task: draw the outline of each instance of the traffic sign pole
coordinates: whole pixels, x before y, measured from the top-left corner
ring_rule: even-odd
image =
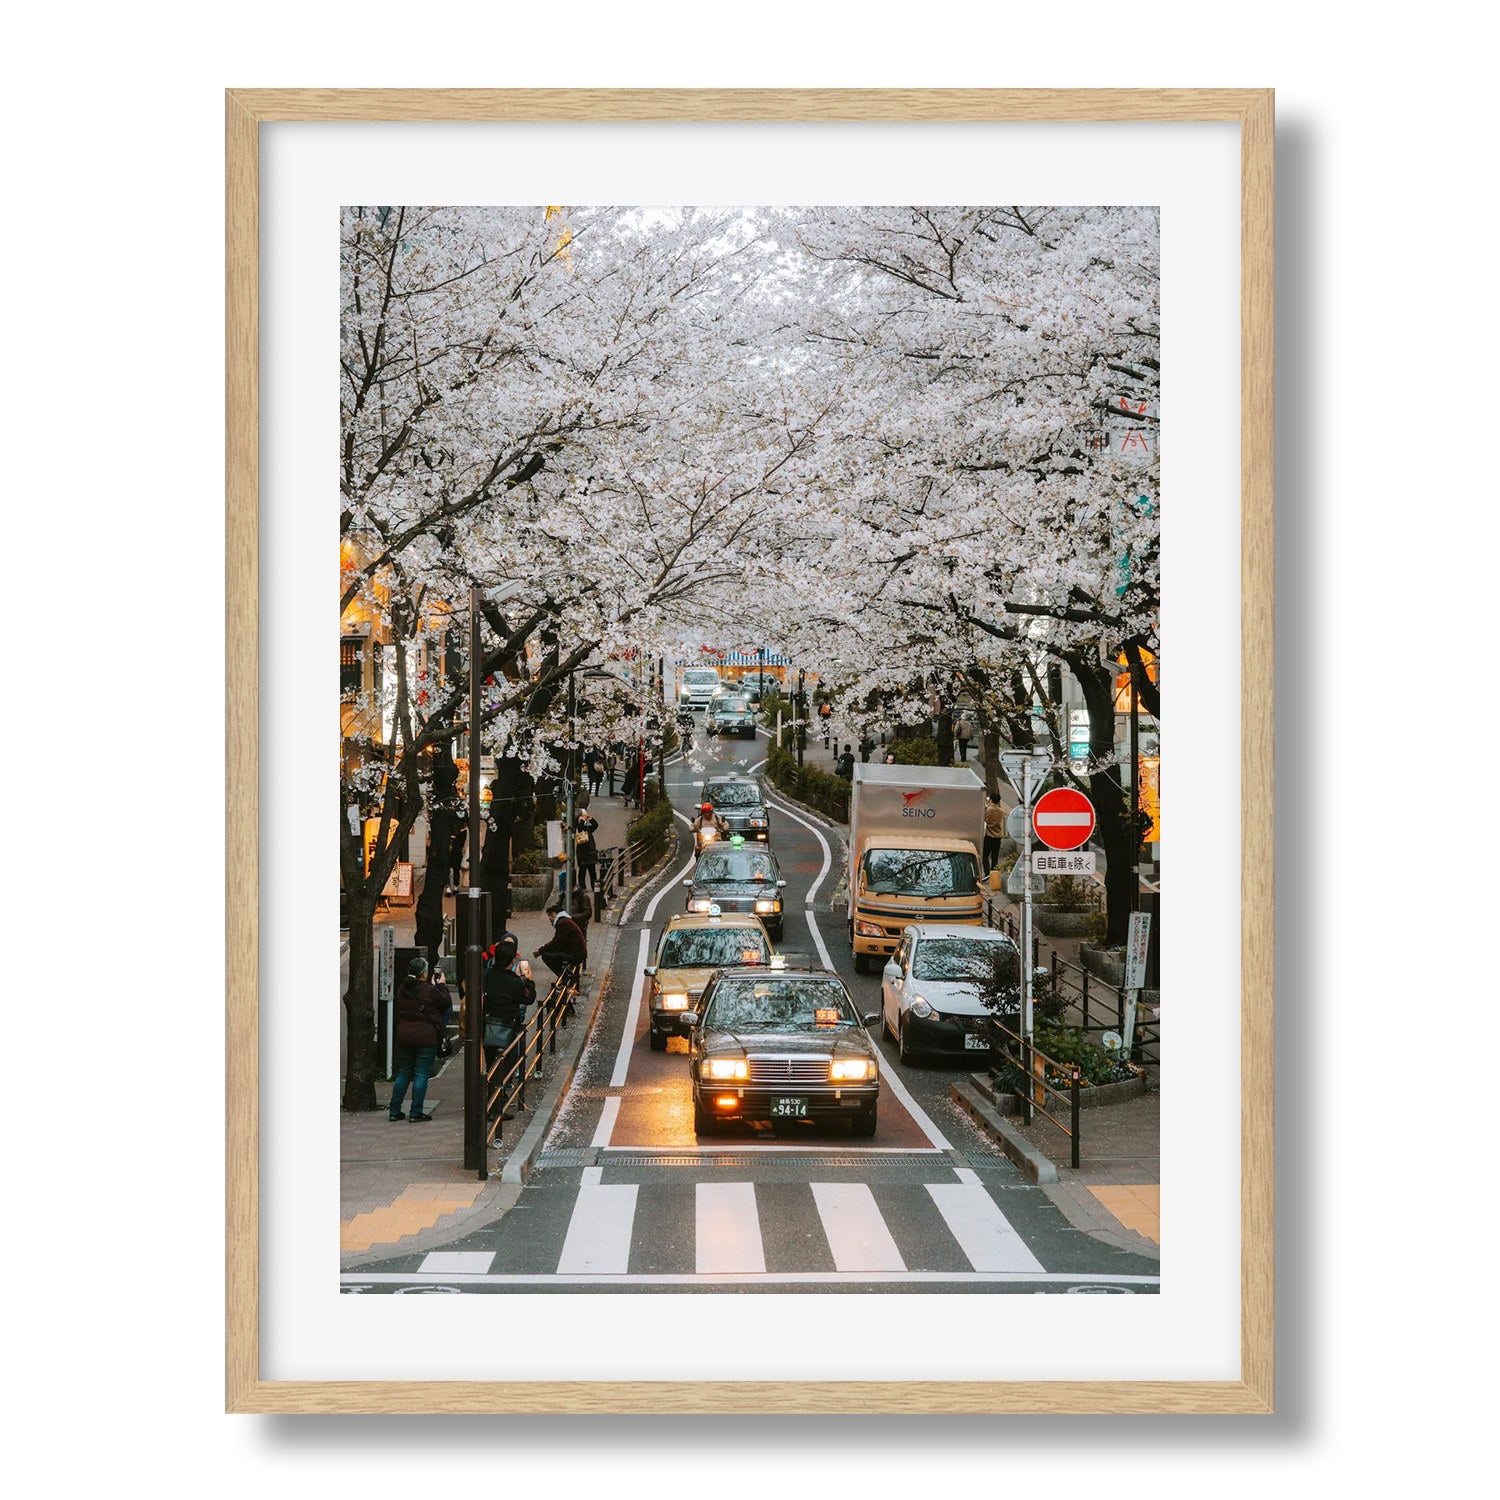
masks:
[[[1023,906],[1021,966],[1023,982],[1022,1021],[1023,1046],[1022,1051],[1023,1070],[1026,1075],[1023,1084],[1025,1122],[1031,1124],[1031,1103],[1033,1087],[1030,1077],[1033,1045],[1033,1003],[1031,949],[1032,898],[1031,849],[1031,820],[1028,816],[1025,830],[1023,864],[1025,879]],[[1023,768],[1023,803],[1030,809],[1032,794],[1032,761],[1028,756]]]

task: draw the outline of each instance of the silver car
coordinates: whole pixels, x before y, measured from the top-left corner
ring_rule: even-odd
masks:
[[[990,1050],[986,1022],[993,1017],[1014,1028],[1020,1006],[1020,963],[1017,945],[1003,933],[981,925],[933,923],[907,925],[882,974],[882,1028],[896,1041],[903,1064],[920,1055],[956,1056]],[[978,982],[998,972],[1002,978],[1014,976],[1015,1006],[995,1012],[980,1000]]]

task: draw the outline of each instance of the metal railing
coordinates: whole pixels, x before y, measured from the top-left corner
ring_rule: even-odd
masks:
[[[1047,1121],[1069,1139],[1071,1168],[1078,1169],[1081,1161],[1080,1100],[1080,1069],[1077,1064],[1063,1063],[1051,1058],[995,1018],[988,1021],[993,1051],[1019,1075],[1016,1091],[1020,1097],[1023,1122],[1030,1126],[1035,1113]],[[1069,1122],[1066,1126],[1043,1106],[1051,1098],[1067,1101]],[[997,1083],[1006,1083],[1005,1069],[992,1065],[990,1070]],[[1065,1088],[1053,1083],[1052,1078],[1065,1081]]]
[[[1108,1031],[1125,1032],[1127,998],[1124,991],[1079,965],[1060,957],[1055,948],[1048,950],[1045,966],[1039,938],[1033,933],[1031,963],[1033,968],[1048,967],[1054,995],[1063,1003],[1063,1021],[1088,1033],[1100,1035]],[[1159,1023],[1140,1019],[1139,1011],[1129,1062],[1159,1066]],[[1008,913],[996,913],[993,902],[985,901],[985,924],[1008,934],[1019,948],[1020,938],[1017,921]]]
[[[513,1110],[524,1109],[526,1084],[542,1072],[545,1057],[555,1055],[557,1034],[572,1019],[579,988],[576,969],[570,969],[567,974],[557,979],[535,1008],[535,1014],[527,1017],[510,1044],[487,1062],[484,1074],[486,1113],[486,1147],[495,1144],[501,1139],[502,1114],[507,1106]],[[489,1175],[486,1167],[480,1167],[481,1180]]]

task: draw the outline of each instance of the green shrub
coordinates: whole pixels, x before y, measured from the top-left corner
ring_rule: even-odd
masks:
[[[766,768],[767,779],[789,796],[823,813],[836,821],[845,822],[848,818],[850,783],[841,778],[811,766],[804,766],[799,772],[794,751],[773,744],[767,759]]]
[[[1099,888],[1094,882],[1074,876],[1048,876],[1045,898],[1046,904],[1062,912],[1095,912],[1099,904]]]
[[[511,871],[515,874],[531,874],[540,873],[552,867],[555,862],[547,859],[543,850],[531,849],[513,856],[511,863]]]
[[[936,740],[928,735],[889,740],[879,758],[886,753],[894,754],[896,764],[909,765],[936,765],[938,761]]]
[[[664,851],[668,837],[673,825],[673,808],[670,799],[663,795],[658,798],[650,809],[641,816],[627,823],[626,842],[632,844],[639,842],[644,844],[646,853],[658,856]]]

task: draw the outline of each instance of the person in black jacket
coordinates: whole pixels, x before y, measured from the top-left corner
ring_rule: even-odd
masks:
[[[554,930],[547,943],[534,954],[561,978],[571,970],[581,972],[587,964],[587,948],[583,931],[577,922],[565,912],[561,904],[555,903],[546,910],[554,925]]]
[[[517,941],[508,933],[497,945],[484,979],[484,1037],[486,1074],[490,1081],[487,1093],[500,1092],[500,1118],[507,1120],[514,1117],[511,1107],[515,1097],[523,1059],[515,1052],[506,1053],[524,1027],[527,1006],[535,1002],[536,988],[533,979],[517,963]]]
[[[426,959],[418,957],[411,960],[408,971],[395,995],[394,1075],[388,1112],[391,1122],[407,1119],[401,1107],[409,1084],[411,1088],[411,1122],[426,1122],[432,1118],[424,1112],[426,1090],[441,1038],[447,1001],[446,990],[441,993],[427,980],[428,966]]]

